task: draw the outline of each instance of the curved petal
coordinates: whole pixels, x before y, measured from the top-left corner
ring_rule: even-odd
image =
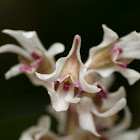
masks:
[[[112,127],[107,131],[103,133],[103,135],[110,136],[112,136],[120,133],[127,129],[130,125],[131,124],[131,120],[132,118],[131,113],[128,107],[126,106],[124,110],[125,111],[124,114],[125,112],[123,120],[118,124],[115,126],[114,124],[114,127]]]
[[[139,140],[140,138],[140,129],[136,129],[138,130],[133,130],[124,132],[119,134],[115,136],[110,137],[110,140]]]
[[[29,53],[23,49],[16,45],[12,44],[7,44],[0,47],[0,53],[11,52],[12,53],[16,53],[16,54],[24,56],[24,57],[30,59],[28,60],[32,60],[32,59]]]
[[[137,41],[140,40],[140,33],[135,32],[137,31],[132,31],[132,32],[128,34],[123,37],[120,38],[120,42],[117,43],[119,44],[121,42],[125,41],[129,42],[133,41]]]
[[[96,110],[94,105],[92,106],[92,110],[93,114],[94,114],[99,117],[109,117],[115,114],[124,108],[126,104],[126,100],[127,99],[123,98],[121,99],[116,103],[114,104],[112,108],[111,108],[105,112],[101,113]]]
[[[40,53],[40,49],[42,51],[46,51],[39,39],[36,32],[34,31],[30,31],[26,32],[21,30],[14,30],[6,29],[2,31],[2,32],[7,34],[15,38],[19,43],[19,45],[20,43],[22,47],[23,46],[26,50],[30,52],[30,53],[34,51]]]
[[[16,64],[18,65],[14,65],[14,66],[9,69],[11,70],[8,70],[5,74],[5,78],[8,79],[9,79],[22,73],[20,70],[20,67],[24,65],[20,64]]]
[[[117,33],[112,30],[105,25],[103,23],[102,27],[104,32],[103,41],[101,42],[102,43],[97,46],[102,48],[106,46],[107,46],[112,43],[116,40],[118,39],[118,37]]]
[[[117,91],[112,93],[108,94],[108,97],[107,98],[102,100],[103,101],[102,108],[106,110],[106,109],[111,108],[114,104],[115,103],[117,102],[124,97],[125,99],[126,95],[125,88],[124,87],[120,87]]]
[[[140,52],[140,39],[139,41],[127,42],[126,42],[122,44],[119,44],[123,46],[121,46],[123,49],[123,53],[119,55],[121,56],[118,57],[123,58],[127,58],[140,59],[140,54],[139,56]]]
[[[68,102],[65,100],[66,96],[66,94],[64,90],[62,89],[63,87],[61,84],[56,92],[52,89],[54,88],[50,89],[48,89],[48,92],[50,96],[51,100],[52,106],[57,112],[62,111],[66,111],[67,110],[69,106],[69,102]]]
[[[20,140],[38,140],[44,135],[47,133],[50,133],[48,132],[50,128],[50,122],[51,124],[50,117],[48,116],[44,116],[40,118],[37,126],[33,126],[23,132],[20,138]]]
[[[90,85],[86,82],[85,78],[86,72],[86,68],[82,66],[81,66],[80,70],[81,68],[80,72],[79,76],[80,75],[79,77],[79,81],[82,87],[82,90],[87,92],[90,93],[96,93],[100,91],[101,89],[96,86],[92,85]]]
[[[49,54],[53,56],[54,56],[60,53],[64,52],[65,48],[65,46],[61,43],[55,43],[53,44],[52,44],[47,52]]]
[[[35,72],[37,73],[35,73],[38,78],[44,81],[46,81],[50,82],[56,80],[60,74],[61,71],[67,59],[65,58],[60,58],[56,63],[56,68],[54,72],[50,74],[42,74]]]
[[[100,137],[100,136],[96,130],[94,121],[93,117],[91,113],[88,112],[86,113],[79,114],[79,124],[81,128],[90,132],[98,137]]]
[[[140,79],[140,74],[136,71],[132,69],[125,69],[121,67],[117,66],[111,66],[113,67],[109,67],[101,69],[96,70],[94,70],[102,76],[102,77],[106,77],[110,76],[113,72],[119,72],[127,79],[129,84],[132,85],[137,81]]]
[[[92,100],[91,99],[87,97],[83,97],[82,99],[81,97],[80,105],[79,103],[77,107],[78,115],[79,124],[81,128],[90,132],[99,137],[100,136],[96,130],[95,126],[94,119],[90,111],[91,111]]]
[[[101,49],[105,47],[106,47],[112,43],[116,40],[118,39],[118,35],[112,30],[105,25],[102,25],[102,26],[104,33],[103,39],[101,43],[95,47],[90,48],[89,53],[89,57],[86,63],[85,64],[87,68],[91,63],[92,59],[92,58],[96,52],[97,52]]]

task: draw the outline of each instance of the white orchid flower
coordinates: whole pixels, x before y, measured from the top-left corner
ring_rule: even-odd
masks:
[[[50,130],[51,122],[50,117],[46,115],[44,116],[42,116],[39,120],[37,125],[35,126],[33,126],[24,131],[20,137],[19,140],[73,140],[72,138],[74,137],[67,135],[69,136],[60,136],[56,134]]]
[[[126,103],[125,95],[125,91],[123,87],[121,87],[117,90],[119,91],[113,92],[115,93],[105,95],[105,94],[102,96],[98,96],[103,100],[102,102],[101,109],[99,111],[96,106],[96,105],[92,100],[91,98],[87,97],[83,97],[80,102],[81,103],[77,105],[77,109],[79,118],[79,124],[82,129],[86,130],[99,137],[100,135],[97,131],[95,125],[94,117],[104,118],[109,117],[115,114],[119,111],[125,107]],[[102,112],[100,112],[100,111],[102,108]],[[102,92],[101,90],[100,92]]]
[[[46,84],[37,78],[34,73],[37,71],[37,72],[44,73],[52,73],[55,67],[55,63],[54,56],[64,51],[64,45],[60,43],[56,43],[52,45],[48,51],[46,50],[40,41],[35,31],[29,31],[27,32],[19,30],[14,30],[5,29],[3,32],[15,38],[18,42],[23,48],[13,44],[7,44],[0,47],[0,53],[10,52],[13,53],[18,54],[19,62],[20,63],[16,65],[11,68],[5,75],[6,79],[19,75],[19,74],[24,73],[28,76],[32,83],[36,85],[42,85],[46,86]]]
[[[132,69],[127,68],[127,64],[128,64],[134,59],[140,59],[140,54],[139,56],[140,50],[140,33],[135,32],[135,31],[119,39],[118,40],[118,35],[112,30],[107,27],[108,26],[103,25],[104,34],[103,41],[97,46],[91,48],[89,52],[89,57],[85,65],[87,66],[88,70],[92,70],[98,72],[102,77],[106,77],[110,76],[113,72],[120,72],[128,81],[130,85],[134,84],[136,81],[140,79],[140,74],[136,71]]]
[[[53,73],[49,74],[44,74],[36,73],[37,77],[44,81],[49,82],[54,82],[54,84],[48,91],[51,97],[53,108],[57,111],[66,111],[68,108],[70,103],[77,103],[81,100],[80,99],[78,96],[78,94],[82,91],[84,91],[90,93],[95,93],[100,91],[100,90],[97,86],[93,85],[92,86],[87,83],[85,79],[85,76],[87,69],[83,63],[82,63],[80,54],[81,38],[78,34],[74,38],[73,44],[71,49],[67,57],[60,58],[56,63],[56,69]]]

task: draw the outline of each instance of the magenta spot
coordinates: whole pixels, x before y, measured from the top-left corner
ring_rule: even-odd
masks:
[[[118,50],[120,55],[123,51],[123,49],[122,48],[118,48]]]
[[[33,71],[33,67],[27,66],[21,66],[19,70],[22,72],[32,72]]]
[[[63,89],[64,91],[68,91],[69,89],[69,87],[71,83],[68,81],[64,83]]]
[[[95,94],[101,99],[106,99],[108,94],[107,90],[104,89],[101,84],[98,84],[97,87],[101,89],[101,91]]]
[[[75,77],[71,76],[70,75],[71,80],[75,87],[82,89],[82,87],[80,83]]]
[[[32,58],[37,59],[41,58],[40,57],[36,52],[32,52],[31,54]]]
[[[127,69],[127,64],[123,62],[118,61],[114,62],[121,67],[125,69]]]

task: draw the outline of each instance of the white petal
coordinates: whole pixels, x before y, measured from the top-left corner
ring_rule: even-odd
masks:
[[[24,57],[30,59],[28,60],[32,60],[32,59],[29,53],[23,49],[16,45],[11,44],[7,44],[0,47],[0,53],[10,52],[11,53],[16,53],[16,54],[24,56]]]
[[[140,52],[140,39],[139,41],[127,42],[122,43],[124,44],[120,44],[123,49],[123,53],[119,55],[121,56],[118,57],[123,58],[129,58],[140,59],[140,54],[139,56]]]
[[[132,117],[130,111],[128,107],[125,107],[124,112],[125,110],[124,114],[125,112],[123,120],[118,124],[116,125],[113,126],[115,127],[112,127],[107,131],[104,133],[103,134],[103,135],[112,136],[118,134],[122,132],[128,128],[130,126]]]
[[[50,129],[51,124],[51,120],[49,116],[45,115],[41,117],[40,117],[38,121],[38,126],[42,128],[47,131]]]
[[[52,107],[57,111],[66,111],[67,110],[69,106],[69,102],[68,102],[65,100],[66,94],[64,90],[62,90],[61,86],[61,84],[56,92],[52,89],[49,89],[48,92],[51,98]]]
[[[109,117],[115,114],[125,107],[126,103],[126,99],[124,98],[120,99],[117,103],[113,103],[115,104],[111,107],[113,108],[111,108],[105,112],[102,113],[98,112],[96,108],[94,107],[96,106],[92,106],[92,110],[93,114],[94,114],[99,117]]]
[[[101,69],[96,70],[94,70],[102,76],[102,77],[106,77],[110,76],[113,72],[119,72],[127,79],[129,84],[132,85],[137,81],[140,79],[140,74],[136,71],[132,69],[127,68],[127,69],[122,68],[118,66],[111,66],[113,67],[109,67]]]
[[[118,39],[118,35],[115,33],[117,32],[115,32],[109,28],[105,25],[102,25],[102,26],[104,32],[103,41],[102,41],[100,45],[99,43],[99,47],[103,47],[107,46],[112,43],[116,40]]]
[[[123,37],[120,38],[120,42],[125,41],[129,42],[133,41],[137,41],[140,40],[140,33],[138,33],[135,31],[132,32],[128,34]]]
[[[84,98],[81,98],[80,104],[78,104],[77,108],[79,120],[79,124],[81,128],[90,132],[97,136],[100,136],[96,130],[94,120],[92,115],[90,111],[91,111],[92,100],[91,99],[87,97],[82,97]]]
[[[26,32],[21,30],[14,30],[6,29],[2,31],[4,32],[2,33],[5,33],[15,38],[21,45],[22,46],[31,53],[32,52],[34,51],[40,53],[40,49],[41,51],[45,51],[45,49],[39,39],[35,31],[30,31]]]
[[[60,74],[61,71],[67,59],[68,58],[60,58],[56,63],[56,68],[54,72],[50,74],[41,74],[36,72],[36,76],[40,79],[44,81],[51,82],[57,79]]]
[[[22,73],[20,70],[19,70],[22,65],[23,64],[16,64],[18,65],[14,65],[14,66],[9,69],[11,70],[8,70],[5,74],[5,78],[8,79],[9,79]]]
[[[116,92],[110,93],[108,94],[107,99],[104,99],[102,100],[103,102],[102,108],[106,110],[106,109],[111,108],[114,104],[115,103],[121,99],[121,98],[126,97],[125,87],[124,89],[124,87],[120,87]]]
[[[110,138],[110,140],[139,140],[140,138],[140,129],[136,129],[138,130],[133,130],[124,132]]]
[[[51,124],[49,116],[44,116],[40,118],[42,119],[39,120],[39,124],[36,126],[31,127],[23,132],[19,140],[39,140],[41,136],[45,135],[46,134],[50,132],[48,132],[50,127],[50,122]],[[34,139],[33,137],[34,135]]]
[[[94,121],[93,117],[91,113],[82,113],[80,114],[79,115],[79,124],[82,129],[86,130],[99,137],[100,136],[96,130]]]
[[[92,60],[92,58],[96,52],[100,51],[102,48],[106,47],[118,39],[118,35],[112,30],[105,25],[102,25],[102,26],[104,33],[103,39],[101,43],[98,45],[91,48],[90,47],[89,53],[89,57],[86,63],[85,64],[86,68],[87,67],[91,64]]]
[[[79,77],[79,81],[82,87],[82,90],[87,92],[90,93],[96,93],[100,91],[101,89],[96,86],[92,85],[90,85],[86,82],[85,78],[86,74],[86,69],[87,71],[86,67],[81,65]]]
[[[57,55],[57,54],[61,53],[65,50],[65,46],[61,43],[55,43],[51,45],[48,51],[48,55],[49,54],[53,56]]]

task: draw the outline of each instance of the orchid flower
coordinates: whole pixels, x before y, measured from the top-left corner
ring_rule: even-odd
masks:
[[[43,116],[39,119],[38,124],[37,126],[33,126],[24,131],[21,136],[19,140],[72,140],[71,137],[72,136],[60,136],[56,134],[50,130],[51,121],[49,116],[45,115],[47,116]]]
[[[5,29],[3,32],[15,38],[18,42],[23,48],[13,44],[7,44],[0,47],[0,53],[2,53],[9,52],[18,54],[19,64],[16,65],[11,68],[5,75],[6,79],[16,76],[22,73],[25,73],[29,78],[34,85],[42,85],[46,86],[46,83],[43,82],[36,77],[34,73],[37,71],[37,72],[44,73],[52,73],[55,67],[55,63],[54,56],[64,51],[64,45],[60,43],[56,43],[52,45],[48,51],[46,50],[40,41],[35,31],[29,31],[27,32],[19,30],[15,31],[14,30]]]
[[[100,118],[104,118],[109,117],[115,114],[119,111],[125,107],[126,103],[125,95],[125,91],[123,87],[120,87],[116,92],[108,94],[102,89],[99,93],[96,93],[96,95],[98,96],[94,98],[96,99],[92,98],[94,99],[87,97],[83,97],[80,102],[81,103],[77,105],[77,109],[79,116],[79,124],[82,129],[86,130],[99,137],[100,135],[97,131],[95,126],[95,122],[94,120],[95,116]],[[97,101],[97,98],[98,97],[99,98]],[[99,103],[97,102],[99,100]]]
[[[79,35],[75,35],[73,43],[72,48],[69,53],[67,57],[60,58],[56,63],[56,68],[54,72],[50,74],[44,74],[36,73],[37,77],[42,80],[48,82],[53,82],[52,89],[51,87],[48,91],[51,97],[52,103],[53,108],[57,111],[66,111],[68,108],[70,103],[77,103],[81,100],[80,99],[78,96],[78,95],[81,91],[85,91],[89,93],[95,93],[100,91],[100,90],[97,86],[93,85],[92,86],[87,83],[85,79],[85,76],[87,69],[83,63],[82,63],[80,55],[81,38]]]
[[[96,71],[97,72],[103,77],[107,77],[116,71],[116,72],[120,72],[128,81],[130,85],[134,84],[136,81],[140,79],[140,74],[136,71],[132,69],[127,68],[127,65],[135,59],[140,59],[140,33],[135,32],[135,31],[119,39],[118,40],[118,35],[113,31],[107,27],[108,26],[103,25],[104,34],[103,41],[97,46],[91,48],[89,52],[89,57],[85,65],[87,66],[88,70]]]

